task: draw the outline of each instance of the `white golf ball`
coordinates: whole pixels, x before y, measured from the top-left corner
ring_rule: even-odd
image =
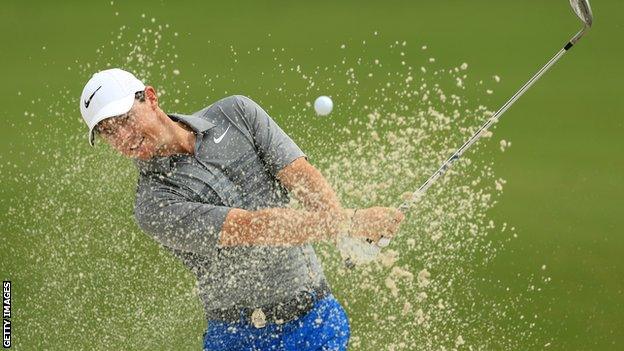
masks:
[[[314,104],[314,108],[317,114],[321,116],[325,116],[332,112],[333,107],[333,103],[331,99],[327,96],[320,96],[315,100]]]

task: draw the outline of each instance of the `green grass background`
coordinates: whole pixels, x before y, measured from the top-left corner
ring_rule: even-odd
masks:
[[[471,76],[489,80],[494,73],[503,77],[492,97],[479,91],[467,89],[467,97],[496,108],[560,48],[580,26],[565,0],[497,1],[493,0],[381,1],[260,1],[204,2],[159,0],[147,2],[69,1],[3,1],[0,11],[0,117],[3,123],[0,133],[3,183],[1,205],[3,220],[0,245],[0,274],[14,282],[14,308],[22,313],[14,316],[16,350],[41,348],[36,336],[19,329],[31,325],[43,326],[57,318],[64,318],[64,309],[74,309],[73,321],[62,324],[67,330],[50,330],[46,343],[49,349],[93,349],[92,340],[115,340],[129,349],[141,349],[132,319],[118,322],[128,326],[126,336],[103,336],[103,327],[79,306],[64,306],[61,292],[55,305],[39,306],[41,310],[20,309],[20,303],[37,294],[43,280],[63,274],[44,263],[57,257],[47,253],[45,242],[19,232],[15,223],[9,225],[8,216],[24,218],[24,224],[44,226],[31,216],[8,212],[12,204],[46,201],[45,183],[33,190],[36,179],[24,185],[17,175],[35,176],[55,164],[53,159],[42,155],[36,145],[46,145],[47,137],[62,138],[85,132],[75,106],[86,77],[73,67],[78,63],[94,62],[95,50],[110,39],[122,24],[138,25],[142,12],[181,34],[175,42],[182,79],[193,85],[205,81],[201,74],[225,66],[229,44],[242,51],[261,46],[284,47],[304,65],[330,65],[340,54],[340,44],[368,41],[375,30],[389,40],[406,40],[414,47],[428,44],[428,52],[442,68],[469,62]],[[481,268],[476,274],[517,290],[525,289],[526,281],[516,277],[531,275],[545,264],[552,282],[526,305],[517,306],[529,315],[536,313],[544,320],[537,337],[551,343],[545,350],[621,350],[624,346],[624,157],[624,105],[622,101],[624,13],[624,3],[618,0],[594,0],[595,28],[504,116],[495,133],[513,142],[509,152],[495,155],[495,171],[509,182],[491,216],[516,227],[519,238],[510,242],[489,265]],[[260,82],[245,79],[246,73],[256,70],[271,70],[271,57],[237,66],[233,81],[221,80],[212,93],[192,90],[185,93],[189,112],[202,108],[207,96],[217,100],[225,91],[259,96],[283,83],[275,76]],[[172,349],[193,349],[203,328],[195,315],[189,318],[189,329],[171,337]],[[167,259],[143,236],[134,241],[133,251],[143,255],[137,264],[150,273],[151,262]],[[131,204],[126,203],[134,186],[130,180],[108,197],[119,199],[119,207],[112,211],[112,221],[130,220]],[[141,296],[149,289],[167,289],[167,282],[148,277],[133,278],[126,293]],[[105,249],[110,237],[102,234],[94,239],[106,256],[106,264],[124,264],[123,255]],[[271,95],[262,98],[276,116],[289,113],[289,102]],[[45,134],[60,117],[71,120],[65,133]],[[500,299],[498,290],[488,284],[478,284],[484,299]],[[386,47],[370,43],[366,56],[384,58]],[[91,249],[77,253],[74,264],[96,259]],[[62,155],[83,147],[60,141]],[[67,194],[67,202],[88,203],[89,198]],[[49,116],[50,104],[72,115]],[[157,299],[152,303],[175,309],[177,303]],[[94,288],[125,277],[103,277]],[[103,300],[101,308],[114,316],[115,307]],[[200,305],[183,306],[182,311],[197,311]],[[81,335],[72,341],[66,340],[66,333]],[[205,42],[212,41],[212,51],[206,51]],[[59,96],[72,97],[58,102],[52,99]],[[36,113],[35,117],[24,116],[25,111]],[[98,301],[88,301],[88,305],[98,307]],[[179,298],[188,304],[192,297]],[[87,217],[79,222],[90,225]],[[487,148],[498,148],[493,141]]]

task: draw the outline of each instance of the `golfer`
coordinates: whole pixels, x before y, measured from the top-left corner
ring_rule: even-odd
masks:
[[[320,173],[308,162],[305,154],[257,103],[244,96],[227,97],[191,115],[167,114],[159,107],[157,93],[153,87],[146,86],[131,73],[118,69],[109,69],[94,74],[84,88],[80,101],[81,113],[89,129],[89,141],[92,146],[97,134],[121,154],[134,159],[139,171],[135,208],[135,217],[140,227],[185,264],[197,277],[199,291],[208,321],[203,343],[204,350],[346,350],[350,334],[349,323],[345,311],[332,295],[311,243],[318,241],[332,241],[342,234],[378,241],[382,236],[392,238],[404,216],[397,209],[376,207],[353,210],[342,208],[335,193]],[[290,195],[296,198],[304,209],[288,208]]]

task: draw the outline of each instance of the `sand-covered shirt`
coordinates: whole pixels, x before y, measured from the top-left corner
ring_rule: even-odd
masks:
[[[264,305],[287,300],[302,290],[312,290],[326,280],[311,244],[296,246],[248,246],[220,247],[219,242],[220,232],[226,215],[231,208],[254,210],[287,206],[290,200],[288,192],[276,177],[278,172],[296,159],[307,156],[257,103],[246,97],[237,95],[225,98],[191,115],[170,114],[169,118],[187,125],[196,133],[195,153],[153,158],[148,161],[135,161],[139,171],[135,210],[135,217],[140,227],[180,259],[197,277],[199,292],[206,311],[234,306],[256,308]]]

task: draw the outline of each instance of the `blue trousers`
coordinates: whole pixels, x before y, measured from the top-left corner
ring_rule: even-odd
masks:
[[[207,329],[204,335],[204,351],[249,351],[263,351],[267,350],[280,351],[317,351],[346,351],[350,333],[349,322],[345,311],[334,296],[330,295],[315,302],[313,309],[304,316],[292,321],[279,325],[268,322],[264,328],[257,328],[248,322],[228,323],[220,321],[209,320]]]

